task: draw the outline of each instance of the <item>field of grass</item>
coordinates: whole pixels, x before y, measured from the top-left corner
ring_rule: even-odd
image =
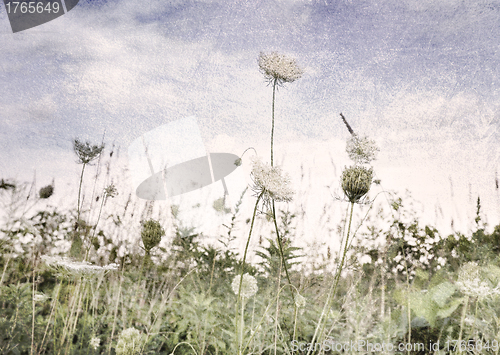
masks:
[[[498,354],[500,350],[500,225],[488,233],[482,219],[481,200],[477,199],[477,212],[470,233],[444,236],[434,227],[421,225],[406,200],[384,192],[384,206],[376,209],[369,195],[372,186],[381,184],[373,176],[372,162],[378,149],[374,141],[357,135],[341,115],[351,136],[346,149],[354,164],[344,169],[340,180],[346,212],[337,232],[341,247],[339,252],[318,253],[311,262],[297,245],[296,226],[302,224],[301,217],[283,206],[293,205],[293,194],[287,174],[273,164],[274,106],[277,87],[298,80],[302,73],[293,61],[273,53],[259,57],[259,67],[273,88],[270,164],[258,159],[253,159],[252,184],[234,205],[228,207],[224,199],[213,201],[213,210],[231,217],[224,235],[207,235],[182,222],[177,205],[163,212],[173,224],[173,234],[165,230],[165,219],[152,213],[154,202],[139,210],[132,198],[111,212],[104,207],[118,195],[131,196],[131,191],[120,191],[111,183],[99,192],[97,182],[107,181],[105,174],[96,174],[94,188],[86,187],[83,181],[90,165],[100,166],[105,147],[75,140],[73,146],[81,172],[72,210],[51,206],[54,186],[48,185],[35,192],[32,185],[4,178],[0,182],[1,223],[0,228],[0,354],[219,354],[223,355],[276,354]],[[243,199],[252,199],[254,213],[246,216],[240,209]],[[243,254],[235,246],[236,240],[247,242]],[[251,251],[249,247],[251,238],[260,240],[258,248]],[[256,232],[256,225],[268,227]],[[250,252],[258,257],[250,261]],[[202,243],[208,236],[212,243]]]

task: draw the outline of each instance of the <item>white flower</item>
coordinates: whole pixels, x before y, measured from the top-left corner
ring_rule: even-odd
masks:
[[[489,296],[496,295],[500,294],[499,286],[493,289],[488,285],[489,284],[482,280],[481,281],[480,268],[477,263],[473,262],[469,262],[460,269],[458,279],[456,284],[463,293],[471,297],[476,297],[480,299],[485,298]]]
[[[302,308],[306,306],[306,298],[301,295],[297,293],[295,296],[295,304],[297,308]]]
[[[97,350],[98,346],[99,348],[100,343],[100,339],[96,337],[92,337],[94,338],[91,338],[90,343],[89,341],[90,345],[90,346],[94,348],[94,350]]]
[[[270,81],[276,80],[279,85],[280,85],[286,82],[292,82],[302,77],[303,71],[296,63],[296,59],[274,52],[269,54],[265,54],[261,52],[258,59],[258,64],[260,69],[266,78]]]
[[[241,288],[241,297],[245,298],[249,298],[256,294],[258,290],[257,281],[255,278],[247,273],[243,274],[243,280]],[[240,285],[241,275],[237,275],[234,279],[231,285],[233,292],[238,296]]]
[[[123,330],[120,336],[115,349],[117,355],[132,355],[139,354],[140,352],[143,341],[143,336],[140,331],[134,328],[130,328]]]
[[[41,303],[48,299],[49,297],[43,293],[36,292],[34,296],[34,301],[38,303]]]
[[[292,201],[294,192],[289,186],[290,182],[290,178],[288,174],[282,174],[282,171],[280,167],[273,167],[262,162],[260,158],[253,158],[252,162],[253,166],[251,175],[254,182],[253,191],[258,195],[262,195],[262,199],[266,205],[272,201],[272,200],[280,202],[288,202]]]
[[[376,159],[376,154],[379,150],[374,141],[369,139],[365,135],[362,139],[355,134],[347,141],[346,151],[351,159],[357,164],[367,164]]]
[[[53,267],[59,270],[64,271],[70,274],[79,276],[92,275],[107,271],[114,270],[118,270],[118,265],[115,263],[110,264],[103,267],[94,265],[84,261],[80,262],[75,262],[69,258],[56,256],[53,257],[49,256],[41,256],[42,260],[49,266]]]

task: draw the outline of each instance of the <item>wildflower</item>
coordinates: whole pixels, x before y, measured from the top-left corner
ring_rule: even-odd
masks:
[[[295,304],[297,308],[302,308],[306,306],[306,298],[299,294],[296,294],[295,297]]]
[[[241,288],[241,296],[244,298],[249,298],[257,293],[258,290],[257,281],[255,278],[247,273],[243,274],[243,280]],[[237,275],[234,279],[231,285],[233,292],[238,296],[240,285],[241,275]]]
[[[374,141],[369,139],[366,136],[362,138],[359,137],[354,133],[347,142],[346,151],[348,154],[350,159],[354,161],[357,164],[367,164],[376,159],[376,154],[379,150]]]
[[[477,263],[473,262],[469,262],[460,269],[458,277],[456,284],[463,293],[468,296],[472,297],[476,297],[480,299],[485,298],[489,296],[496,295],[500,294],[499,286],[493,289],[488,285],[485,281],[481,280],[480,272],[480,268]]]
[[[42,303],[48,299],[49,297],[43,293],[37,292],[36,292],[34,296],[34,301],[38,303]]]
[[[72,275],[81,276],[94,275],[99,273],[118,269],[118,264],[112,263],[103,267],[95,265],[93,265],[88,262],[83,261],[81,262],[75,262],[69,258],[56,256],[55,257],[47,256],[41,256],[42,260],[49,266],[66,273]]]
[[[241,166],[242,164],[242,160],[241,158],[237,158],[234,163],[235,166]]]
[[[290,179],[287,173],[282,175],[281,167],[273,167],[264,163],[258,158],[254,158],[253,163],[252,173],[251,173],[254,184],[253,190],[257,195],[261,195],[265,205],[269,206],[269,205],[272,200],[280,202],[288,202],[292,201],[294,191],[288,186],[290,183]]]
[[[157,246],[160,243],[161,239],[165,234],[165,230],[161,226],[159,222],[152,219],[142,223],[143,227],[141,234],[142,239],[146,253],[150,254],[149,253],[152,248]]]
[[[40,199],[46,199],[53,195],[54,189],[55,188],[51,185],[48,185],[44,187],[42,187],[39,191],[39,195]]]
[[[373,172],[372,168],[368,169],[362,166],[352,166],[343,170],[341,179],[342,183],[342,188],[350,203],[359,203],[360,199],[368,193],[370,189],[371,181],[372,183]]]
[[[124,330],[123,330],[120,336],[116,346],[115,351],[117,355],[132,355],[139,354],[140,352],[143,341],[143,336],[140,331],[134,328],[129,328]]]
[[[104,191],[105,197],[108,197],[113,198],[118,195],[117,189],[116,188],[114,184],[111,184],[105,188]]]
[[[83,164],[87,164],[96,159],[101,153],[104,148],[104,144],[100,146],[96,145],[92,145],[88,142],[82,143],[78,139],[74,139],[73,144],[74,151],[78,158],[78,163]]]
[[[93,347],[94,350],[97,350],[98,346],[99,348],[100,343],[100,339],[96,337],[92,337],[89,343],[91,347]]]
[[[264,74],[265,78],[271,82],[275,80],[278,85],[288,82],[292,82],[300,78],[304,71],[297,65],[295,59],[275,52],[269,54],[265,54],[261,52],[258,59],[258,64],[261,71]]]

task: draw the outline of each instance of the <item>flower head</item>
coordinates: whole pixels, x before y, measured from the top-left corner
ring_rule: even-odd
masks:
[[[100,344],[100,339],[96,337],[92,337],[89,343],[91,347],[96,351]]]
[[[48,299],[49,297],[45,294],[40,292],[36,292],[34,295],[34,301],[38,303],[42,303]]]
[[[165,234],[165,230],[161,226],[159,222],[152,219],[142,223],[143,227],[141,234],[142,239],[146,252],[149,253],[151,249],[155,247],[160,243],[161,239]]]
[[[258,59],[258,64],[261,71],[267,80],[272,81],[276,80],[276,82],[280,85],[287,82],[292,82],[302,77],[303,71],[296,63],[295,59],[276,52],[273,52],[269,54],[265,54],[261,52]]]
[[[118,270],[118,265],[114,263],[101,267],[102,266],[93,265],[85,261],[79,262],[74,261],[69,258],[56,256],[53,257],[49,256],[41,256],[42,259],[47,265],[68,275],[83,276],[89,276],[112,270]]]
[[[480,268],[477,263],[473,262],[469,262],[460,269],[458,277],[456,284],[463,293],[468,296],[473,297],[481,298],[485,298],[489,296],[496,295],[500,294],[499,286],[493,289],[489,286],[487,282],[483,281],[480,274]]]
[[[302,308],[306,306],[306,298],[303,296],[297,293],[295,296],[295,304],[297,308]]]
[[[257,281],[255,278],[247,273],[243,274],[243,280],[241,288],[241,296],[244,298],[249,298],[257,293],[258,290]],[[241,275],[237,275],[234,279],[231,285],[233,292],[238,296],[240,285]]]
[[[343,170],[341,179],[342,183],[342,188],[350,203],[358,203],[362,197],[366,195],[369,192],[371,183],[372,183],[373,172],[372,168],[368,169],[362,166],[352,166]]]
[[[134,328],[130,328],[123,330],[120,336],[115,349],[117,355],[132,355],[139,354],[140,352],[143,341],[143,336],[140,331]]]
[[[261,195],[265,205],[269,206],[269,205],[272,200],[280,202],[288,202],[292,201],[294,192],[289,186],[290,182],[290,178],[287,173],[283,174],[280,167],[274,167],[264,163],[258,158],[254,158],[252,162],[253,166],[251,175],[254,183],[253,190],[257,195]]]
[[[74,139],[73,144],[74,151],[78,158],[78,163],[83,164],[87,164],[96,159],[101,153],[104,148],[104,144],[99,146],[97,145],[91,145],[90,142],[84,142],[86,143],[81,142],[77,139]]]
[[[118,194],[117,190],[114,184],[110,184],[104,189],[104,193],[105,197],[115,198]]]
[[[379,150],[374,141],[365,136],[366,137],[360,138],[354,133],[347,142],[346,151],[351,159],[357,164],[367,164],[376,159],[376,154]]]
[[[54,190],[54,186],[52,185],[48,185],[44,187],[42,187],[39,191],[39,195],[40,199],[46,199],[53,195]]]

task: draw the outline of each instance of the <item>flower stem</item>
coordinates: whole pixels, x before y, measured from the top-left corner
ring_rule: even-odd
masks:
[[[271,166],[273,166],[273,145],[274,133],[274,129],[275,109],[275,97],[277,82],[277,78],[275,78],[273,82],[273,90],[272,109],[272,121],[271,140]]]
[[[239,306],[241,299],[241,293],[243,281],[243,276],[245,269],[245,263],[248,251],[249,244],[251,237],[255,220],[257,209],[259,202],[263,195],[264,191],[258,196],[254,209],[250,229],[249,234],[245,248],[241,269],[240,279],[236,309],[236,315],[235,319],[236,333],[238,344],[238,354],[242,354],[241,353],[243,342],[243,336],[240,337],[238,329],[238,318]],[[242,314],[243,317],[243,311]]]
[[[326,319],[323,324],[321,319],[329,314],[331,307],[331,303],[333,300],[336,292],[346,255],[348,245],[349,241],[349,236],[351,227],[353,212],[354,203],[351,201],[351,206],[350,215],[347,234],[344,249],[342,258],[337,270],[332,286],[328,295],[326,303],[319,320],[314,334],[311,343],[313,345],[317,337],[319,328],[321,325],[320,337],[322,334],[326,325]],[[308,355],[312,352],[309,350],[307,354]],[[312,345],[311,349],[314,347]]]

